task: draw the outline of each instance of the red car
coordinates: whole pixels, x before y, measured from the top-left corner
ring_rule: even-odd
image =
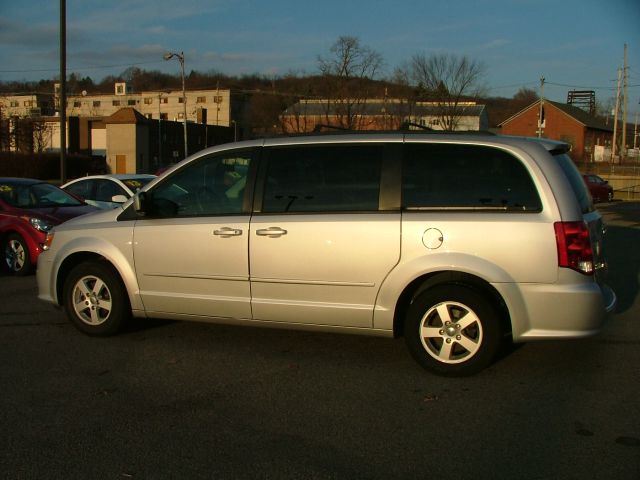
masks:
[[[11,273],[18,275],[27,275],[34,270],[47,233],[52,227],[74,217],[98,210],[93,207],[72,196],[55,186],[39,180],[16,178],[0,178],[0,244],[4,253],[4,263]]]
[[[608,183],[609,182],[596,175],[592,174],[582,175],[594,202],[595,203],[605,201],[612,202],[614,194],[613,189]]]

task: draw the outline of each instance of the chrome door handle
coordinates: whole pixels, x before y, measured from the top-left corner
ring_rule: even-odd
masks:
[[[259,236],[268,236],[274,238],[278,238],[283,235],[285,235],[288,233],[287,230],[285,230],[279,227],[268,227],[270,228],[256,230],[256,234]]]
[[[234,236],[238,236],[242,235],[242,230],[240,229],[236,229],[229,227],[223,227],[213,232],[215,236],[220,236],[223,238],[229,238]]]

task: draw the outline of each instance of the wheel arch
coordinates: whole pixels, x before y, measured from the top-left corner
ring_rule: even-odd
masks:
[[[132,286],[123,273],[117,266],[116,262],[101,254],[93,251],[81,250],[69,254],[59,264],[55,277],[55,286],[56,300],[57,304],[62,306],[64,302],[63,295],[64,286],[66,279],[73,268],[82,263],[93,261],[101,262],[109,266],[116,274],[119,278],[127,294],[131,308],[135,310],[140,310],[135,293],[137,290],[137,284]]]
[[[489,300],[499,314],[501,328],[505,335],[510,335],[512,330],[511,319],[507,305],[500,293],[487,281],[473,274],[457,271],[439,271],[423,275],[415,279],[404,288],[396,303],[393,320],[393,337],[403,336],[405,319],[409,307],[415,298],[425,291],[437,286],[448,285],[464,286],[479,293]]]

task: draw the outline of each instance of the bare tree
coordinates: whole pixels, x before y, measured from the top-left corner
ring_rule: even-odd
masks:
[[[33,133],[33,149],[34,153],[43,153],[47,148],[51,146],[52,134],[52,127],[42,120],[38,119],[31,122],[31,125]]]
[[[479,98],[482,94],[482,88],[481,81],[486,69],[482,63],[472,60],[465,56],[459,57],[452,54],[435,54],[428,56],[424,54],[415,54],[409,64],[409,77],[416,85],[419,95],[433,102],[437,107],[437,114],[439,122],[443,129],[449,131],[456,130],[461,117],[464,113],[462,102]]]
[[[363,128],[363,114],[369,92],[370,81],[374,79],[383,65],[383,60],[381,55],[369,47],[362,45],[357,37],[347,36],[342,36],[331,46],[329,56],[318,56],[318,66],[326,84],[327,102],[325,115],[328,123],[347,129],[358,129]]]

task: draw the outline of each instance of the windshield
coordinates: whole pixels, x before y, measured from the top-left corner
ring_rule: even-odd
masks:
[[[579,171],[569,156],[565,154],[557,154],[554,157],[564,172],[571,185],[573,191],[581,207],[582,213],[590,213],[594,208],[592,198],[584,181]]]
[[[5,182],[0,185],[0,197],[6,202],[14,207],[23,208],[39,208],[69,206],[81,206],[82,202],[58,188],[50,184],[46,183],[25,184]]]

